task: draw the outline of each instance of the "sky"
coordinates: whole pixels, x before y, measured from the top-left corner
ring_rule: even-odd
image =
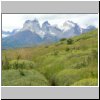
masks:
[[[98,14],[2,14],[2,30],[5,31],[12,31],[14,29],[18,29],[22,28],[24,23],[25,23],[26,20],[31,20],[38,19],[41,26],[44,21],[48,21],[51,25],[58,25],[58,27],[62,26],[65,21],[70,20],[76,23],[82,27],[84,28],[88,26],[89,25],[93,25],[97,27],[98,27]]]

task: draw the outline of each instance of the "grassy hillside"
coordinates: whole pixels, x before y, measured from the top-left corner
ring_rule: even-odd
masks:
[[[43,45],[31,48],[22,48],[16,49],[2,50],[2,85],[5,86],[97,86],[98,84],[98,31],[97,29],[82,35],[74,37],[70,39],[62,39],[58,42],[50,45]]]

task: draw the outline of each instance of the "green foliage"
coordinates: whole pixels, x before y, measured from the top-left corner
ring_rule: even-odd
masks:
[[[67,38],[64,38],[60,39],[60,41],[65,41],[66,39]]]
[[[4,62],[2,59],[2,69],[6,69],[6,70],[10,68],[9,61],[6,55],[5,56]]]
[[[56,50],[54,50],[54,54],[55,56],[58,55],[59,52]]]
[[[17,55],[16,59],[18,60],[22,57],[20,55]]]
[[[4,69],[2,72],[2,85],[5,86],[46,86],[50,85],[45,77],[37,71],[33,70],[22,70],[24,71],[20,73],[19,70],[15,70],[11,69],[12,70],[8,70],[7,73]],[[26,73],[24,75],[21,73]]]
[[[97,77],[98,76],[97,73],[93,73],[93,71],[97,71],[95,69],[83,68],[79,69],[66,69],[61,71],[56,75],[55,80],[56,85],[65,86],[71,86],[69,85],[73,84],[78,81],[85,78]]]
[[[25,76],[25,74],[23,70],[21,69],[19,69],[19,72],[21,76]]]
[[[98,50],[97,49],[93,49],[92,51],[93,57],[96,57],[94,58],[98,59]]]
[[[89,79],[85,79],[79,80],[79,81],[74,83],[74,84],[71,85],[74,86],[98,86],[98,79],[96,78],[87,78]]]
[[[46,86],[50,85],[55,86],[72,86],[70,85],[79,86],[96,86],[98,82],[97,83],[98,73],[98,30],[93,30],[93,31],[68,39],[63,39],[56,43],[45,46],[46,45],[41,45],[36,47],[30,48],[23,48],[15,49],[3,50],[2,53],[2,85],[5,86],[9,85],[8,86],[12,85],[13,86],[38,86]],[[6,53],[6,58],[5,56]],[[67,45],[66,43],[67,41]]]
[[[73,43],[73,39],[72,38],[68,38],[70,39],[67,39],[67,44],[72,44]]]
[[[68,47],[66,47],[65,51],[69,51],[71,49]]]
[[[47,66],[46,66],[39,69],[39,73],[40,72],[49,80],[50,84],[55,85],[55,77],[57,73],[63,69],[63,67],[59,65],[59,66],[55,64],[53,67],[52,64]]]
[[[89,32],[88,32],[85,34],[83,34],[79,36],[74,37],[74,40],[77,42],[82,40],[86,40],[92,38],[96,38],[98,34],[98,29],[94,30],[93,30]],[[88,35],[87,36],[87,34],[88,34]]]
[[[48,48],[50,46],[46,45],[45,48]]]
[[[35,63],[33,61],[23,60],[13,60],[11,61],[10,62],[10,67],[13,69],[31,69],[35,67]]]

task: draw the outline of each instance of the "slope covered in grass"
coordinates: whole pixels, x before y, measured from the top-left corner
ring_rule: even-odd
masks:
[[[23,76],[26,78],[27,76],[30,80],[30,77],[33,77],[33,82],[38,83],[36,84],[31,84],[32,86],[37,85],[37,86],[41,85],[61,86],[80,85],[84,86],[85,85],[97,85],[98,75],[98,31],[97,29],[90,32],[83,34],[79,36],[74,37],[70,39],[60,39],[62,40],[58,42],[50,45],[43,45],[31,48],[22,48],[16,49],[2,50],[2,85],[6,85],[5,83],[9,84],[10,85],[30,85],[27,83],[27,79],[22,78],[15,81],[10,75],[12,75],[12,73],[18,74],[19,70],[27,70],[29,74],[30,73],[32,73],[28,76],[29,75]],[[35,73],[30,71],[33,70],[34,70],[38,72],[39,74],[40,72],[39,77],[41,76],[45,78],[47,82],[46,85],[44,80],[43,82],[45,83],[42,84],[41,84],[42,77],[38,79],[38,76],[36,81],[35,82],[34,78]],[[27,84],[25,84],[19,83],[24,80]],[[13,80],[11,84],[9,79]],[[16,83],[19,81],[20,81],[18,84]],[[40,83],[39,85],[39,81],[40,79]],[[31,81],[29,80],[28,80],[29,82]]]

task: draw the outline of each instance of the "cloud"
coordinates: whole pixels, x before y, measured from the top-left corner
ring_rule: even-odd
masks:
[[[17,29],[22,28],[25,21],[28,20],[32,20],[36,18],[38,19],[41,25],[42,25],[43,22],[48,20],[50,24],[58,24],[56,25],[61,26],[64,22],[68,20],[72,20],[73,22],[78,23],[81,27],[85,27],[89,25],[93,25],[97,27],[98,25],[98,14],[2,14],[2,29],[6,31],[12,31],[13,29]]]

